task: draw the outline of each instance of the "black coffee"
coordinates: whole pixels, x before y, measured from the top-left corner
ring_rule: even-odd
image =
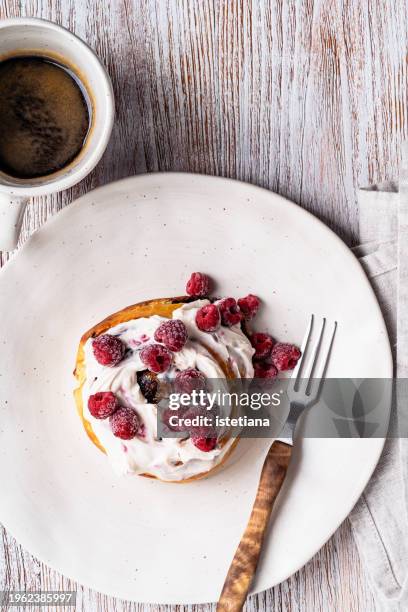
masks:
[[[14,178],[29,179],[45,176],[65,167],[77,156],[85,144],[91,121],[91,106],[85,89],[76,76],[71,70],[48,57],[15,57],[0,62],[0,170]]]

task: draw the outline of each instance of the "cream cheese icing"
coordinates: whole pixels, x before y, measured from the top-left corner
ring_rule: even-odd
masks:
[[[95,359],[92,348],[92,339],[88,339],[84,347],[85,355],[86,381],[82,389],[84,410],[84,416],[91,424],[96,435],[105,449],[115,471],[121,474],[140,474],[147,473],[166,481],[181,481],[209,471],[221,462],[233,443],[233,438],[209,452],[204,452],[194,446],[190,439],[170,438],[157,438],[157,406],[147,402],[140,389],[137,380],[137,373],[146,369],[140,358],[140,350],[153,341],[156,329],[167,319],[157,315],[127,321],[111,328],[105,332],[118,336],[130,350],[117,366],[107,367],[100,364]],[[252,358],[254,350],[239,324],[231,327],[221,327],[215,332],[210,333],[199,330],[195,322],[196,311],[203,306],[209,304],[209,300],[197,300],[173,310],[172,317],[183,321],[187,329],[188,339],[182,350],[174,353],[171,367],[166,373],[158,375],[158,378],[174,378],[177,371],[192,368],[200,370],[208,379],[225,379],[225,374],[219,362],[225,363],[236,378],[253,378]],[[130,440],[121,440],[113,435],[108,420],[95,419],[88,411],[88,397],[102,391],[112,391],[119,399],[122,404],[136,410],[144,426],[143,436],[138,436]]]

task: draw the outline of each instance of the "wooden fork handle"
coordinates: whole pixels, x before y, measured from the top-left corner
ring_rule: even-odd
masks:
[[[256,571],[265,533],[273,506],[284,481],[292,452],[292,446],[276,440],[270,448],[264,462],[255,500],[248,524],[242,537],[231,564],[225,581],[217,607],[217,612],[240,612],[245,602],[251,584]]]

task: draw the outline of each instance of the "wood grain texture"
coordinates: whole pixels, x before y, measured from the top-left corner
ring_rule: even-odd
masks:
[[[267,187],[286,196],[318,215],[350,244],[358,242],[355,191],[356,186],[397,176],[400,141],[408,136],[407,86],[408,8],[406,0],[171,0],[48,0],[0,0],[0,17],[33,16],[51,19],[69,28],[87,41],[105,61],[113,80],[118,113],[111,142],[101,163],[82,183],[62,194],[40,198],[27,207],[22,242],[51,215],[91,188],[127,175],[157,170],[184,170],[234,177]],[[253,611],[289,610],[306,612],[371,611],[375,608],[346,522],[308,565],[283,584],[249,600],[247,609]],[[116,601],[71,583],[31,557],[3,529],[0,547],[0,584],[2,588],[78,588],[78,610],[140,611],[150,607]],[[210,612],[211,606],[194,606],[189,610]],[[1,253],[0,266],[10,257]],[[167,612],[176,608],[160,607]]]
[[[229,568],[217,606],[217,612],[241,612],[257,569],[259,559],[272,510],[286,476],[292,454],[293,447],[280,441],[275,440],[270,447],[263,465],[253,506],[248,523],[242,536]]]

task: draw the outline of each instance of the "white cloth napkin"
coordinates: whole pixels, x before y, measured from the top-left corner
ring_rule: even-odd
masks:
[[[349,517],[357,546],[374,593],[378,610],[402,612],[408,610],[408,494],[408,439],[387,438],[383,454],[371,480]],[[387,183],[359,191],[358,196],[360,215],[360,232],[361,244],[354,250],[370,279],[379,300],[387,324],[394,355],[396,377],[408,378],[408,172],[408,146],[404,146],[400,184]],[[397,394],[390,427],[395,431],[399,422],[405,418],[406,399]]]

